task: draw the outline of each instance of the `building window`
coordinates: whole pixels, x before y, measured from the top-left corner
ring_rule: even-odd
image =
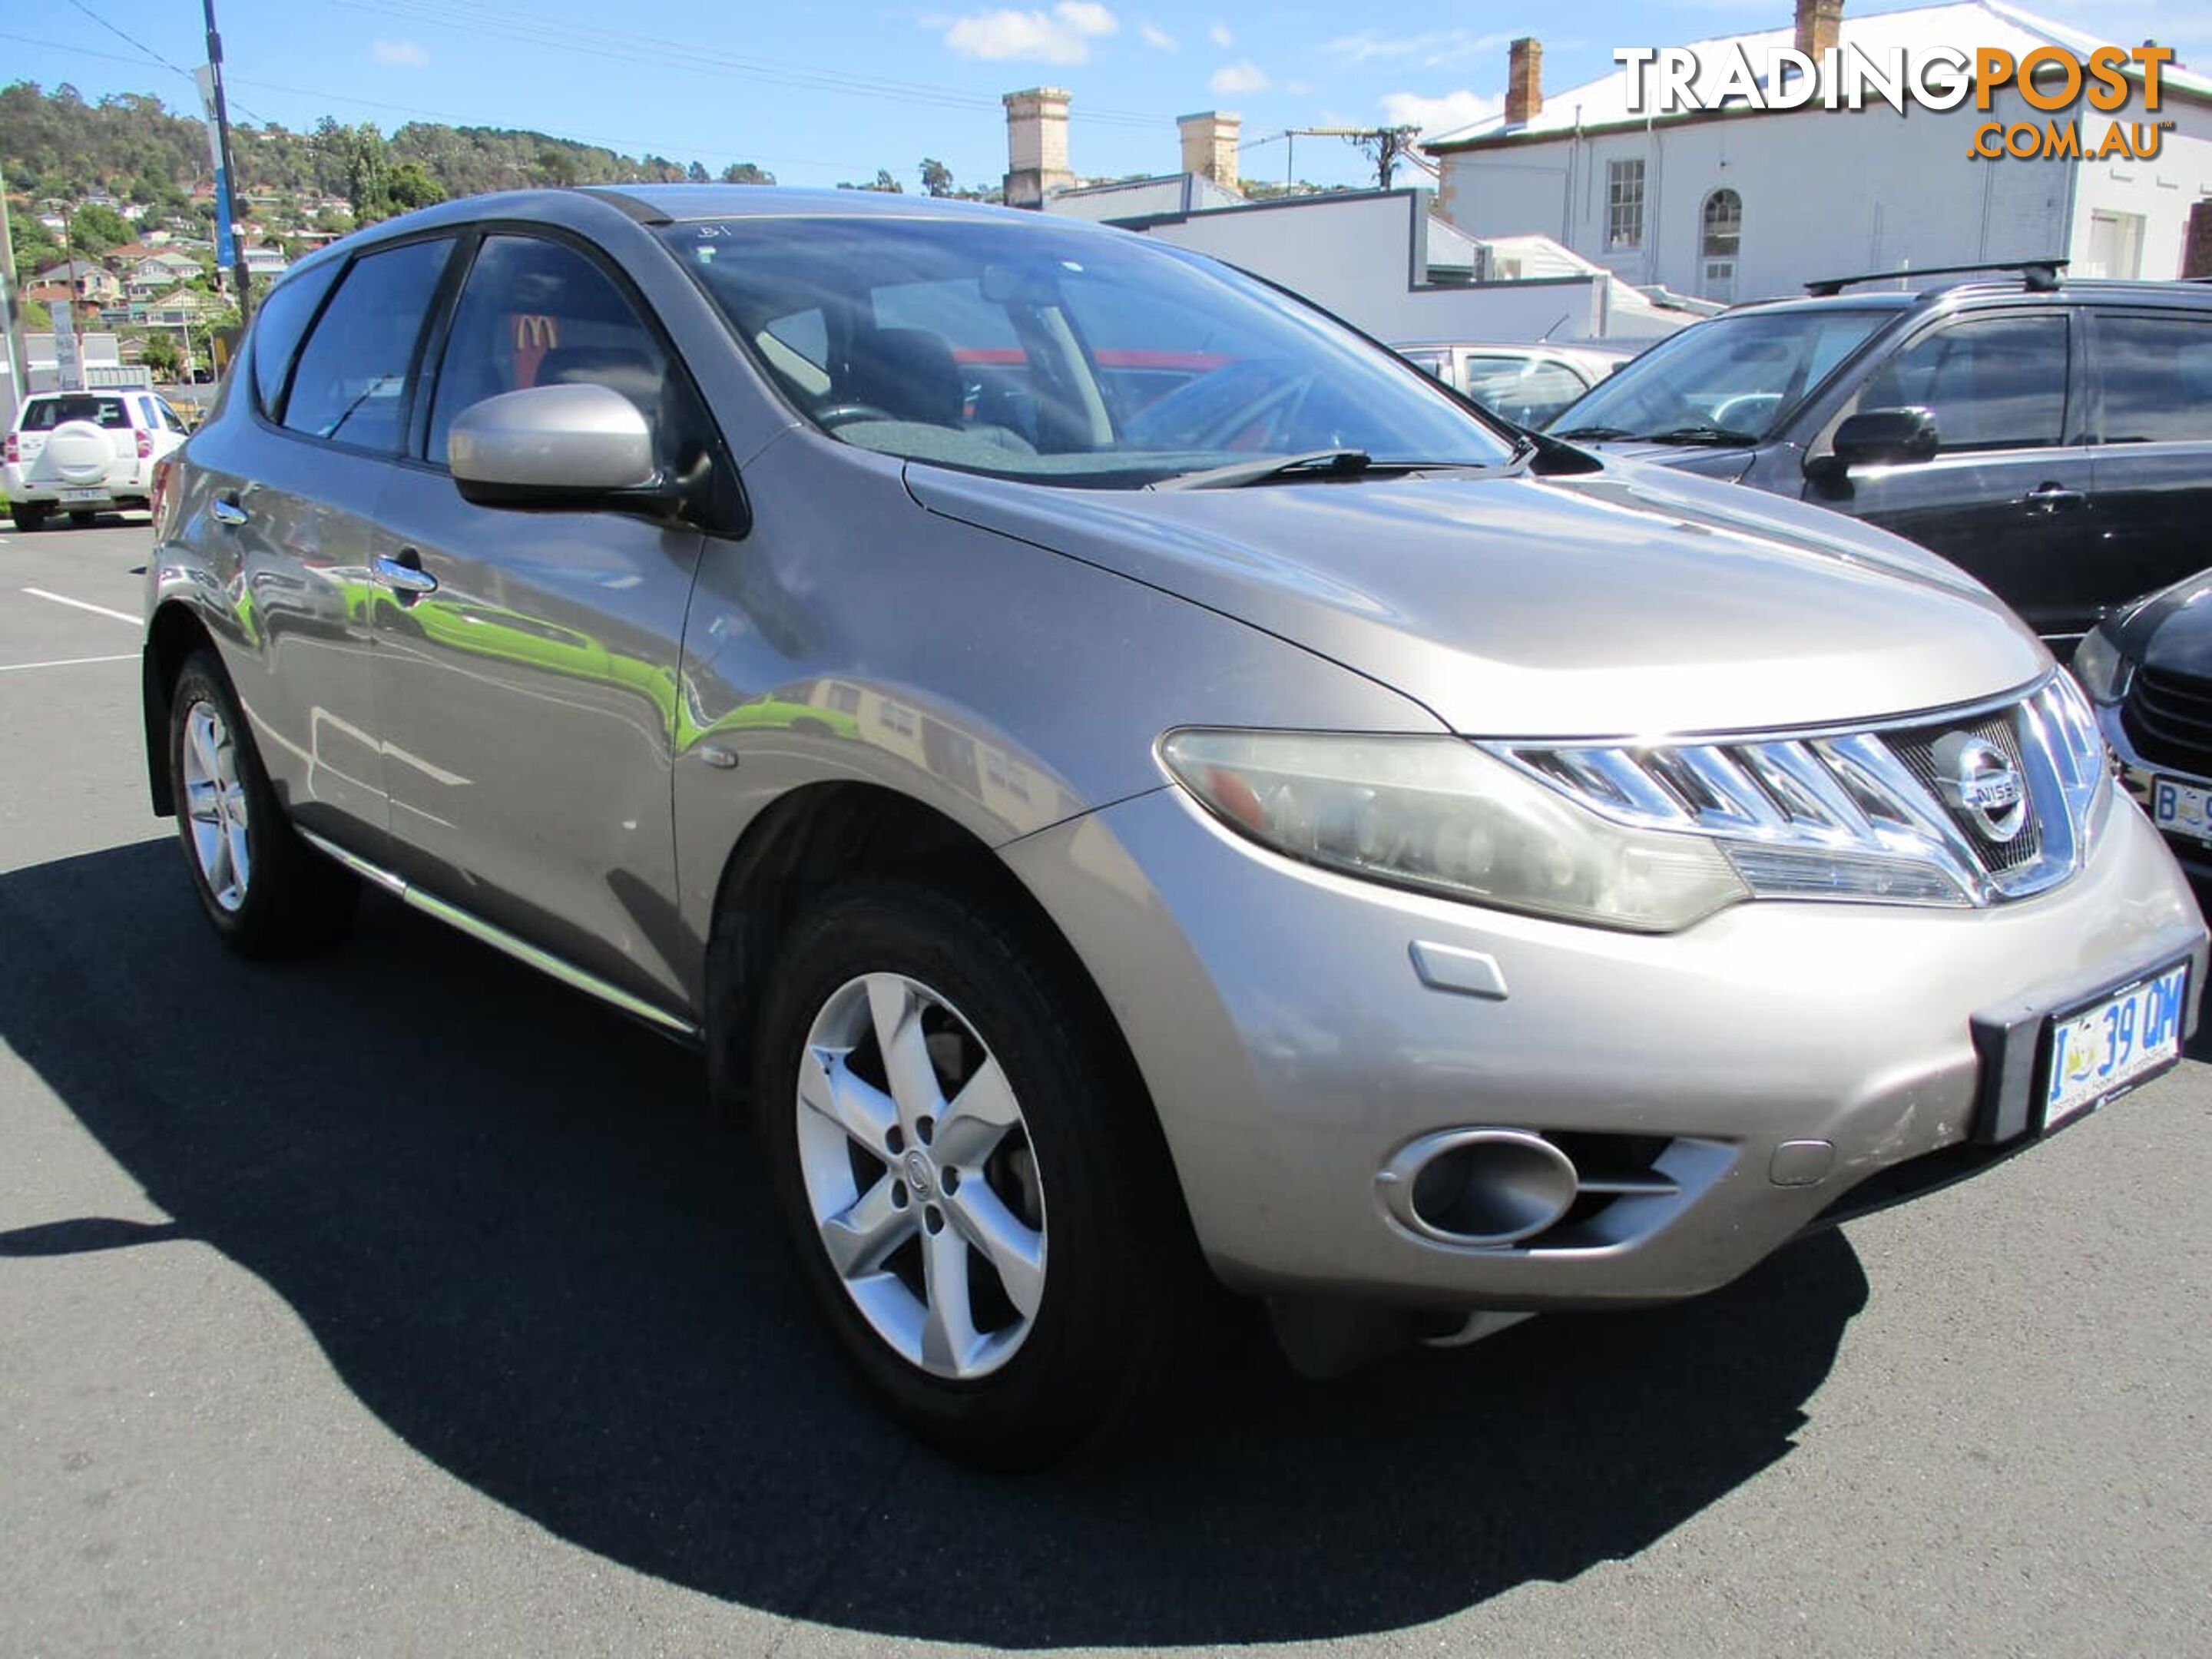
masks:
[[[1704,298],[1731,303],[1735,296],[1736,269],[1741,228],[1741,204],[1738,192],[1724,188],[1709,193],[1701,209],[1700,249],[1701,291]]]
[[[2141,276],[2143,216],[2095,210],[2090,216],[2089,257],[2085,275],[2099,277],[2134,278]]]
[[[1607,218],[1606,246],[1608,251],[1640,248],[1644,240],[1644,162],[1640,159],[1610,161],[1607,166]]]

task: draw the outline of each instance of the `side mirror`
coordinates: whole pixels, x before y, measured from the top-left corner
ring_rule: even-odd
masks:
[[[1830,454],[1808,461],[1808,471],[1829,481],[1838,481],[1855,465],[1920,463],[1935,457],[1940,447],[1940,434],[1933,412],[1923,407],[1903,407],[1859,411],[1846,418],[1836,429]]]
[[[471,405],[455,418],[448,435],[448,465],[461,496],[477,505],[504,507],[672,511],[680,505],[681,492],[655,466],[653,434],[644,416],[630,400],[605,385],[570,384],[524,389],[495,396]]]

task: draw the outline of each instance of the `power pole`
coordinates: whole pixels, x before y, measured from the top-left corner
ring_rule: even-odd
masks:
[[[216,19],[214,0],[204,0],[207,53],[207,86],[204,88],[212,109],[216,180],[219,263],[224,244],[229,245],[241,325],[250,318],[252,304],[248,270],[241,240],[235,236],[230,188],[232,174],[230,140],[222,70],[222,52]]]
[[[16,276],[3,166],[0,166],[0,334],[3,334],[9,381],[9,406],[6,411],[7,423],[12,428],[15,414],[26,396],[25,378],[27,372],[27,357],[22,339],[19,298],[20,288]]]

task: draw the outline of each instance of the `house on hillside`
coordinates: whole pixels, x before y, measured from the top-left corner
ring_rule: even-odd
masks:
[[[123,297],[123,285],[119,279],[96,261],[87,258],[55,265],[35,274],[33,280],[39,285],[60,285],[77,301],[100,306],[118,302]]]
[[[1997,89],[1987,112],[1969,94],[1950,110],[1867,100],[1863,108],[1768,110],[1723,87],[1738,58],[1761,70],[1775,48],[1794,48],[1818,63],[1830,49],[1883,63],[1898,50],[2001,48],[2019,62],[2041,48],[2079,64],[2103,40],[1994,0],[1969,0],[1848,17],[1840,0],[1797,0],[1794,25],[1688,43],[1695,64],[1691,87],[1718,107],[1662,113],[1633,95],[1628,69],[1554,94],[1542,87],[1540,41],[1513,41],[1502,113],[1422,142],[1441,167],[1440,206],[1453,223],[1480,239],[1540,234],[1633,283],[1729,301],[1791,293],[1817,276],[2062,255],[2076,275],[2170,277],[2182,274],[2192,213],[2211,252],[2212,174],[2212,79],[2166,64],[2158,111],[2143,111],[2143,70],[2130,63],[2128,106],[2115,118],[2075,104],[2083,141],[2093,147],[2112,122],[2171,123],[2153,155],[1970,156],[1983,127],[2053,121],[2012,85]],[[2065,73],[2054,60],[2039,91]],[[1934,70],[1929,85],[1955,86]]]
[[[200,325],[228,309],[227,302],[216,296],[194,289],[179,287],[145,303],[134,319],[153,325],[174,327]]]

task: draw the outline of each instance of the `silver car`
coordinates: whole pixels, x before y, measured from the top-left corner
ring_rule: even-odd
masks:
[[[212,926],[241,952],[291,952],[335,936],[368,885],[702,1049],[715,1096],[745,1109],[803,1280],[842,1350],[894,1413],[975,1462],[1027,1465],[1099,1443],[1193,1363],[1224,1290],[1263,1299],[1292,1358],[1322,1370],[1393,1342],[1468,1340],[1531,1311],[1651,1303],[1722,1285],[1807,1230],[1990,1164],[2172,1065],[2197,1016],[2205,931],[2166,847],[2112,784],[2094,719],[2032,634],[1975,583],[1908,544],[1811,507],[1496,429],[1407,362],[1235,271],[1134,235],[1038,216],[867,195],[695,188],[477,198],[391,221],[302,263],[266,299],[219,407],[161,477],[143,665],[151,783]]]

